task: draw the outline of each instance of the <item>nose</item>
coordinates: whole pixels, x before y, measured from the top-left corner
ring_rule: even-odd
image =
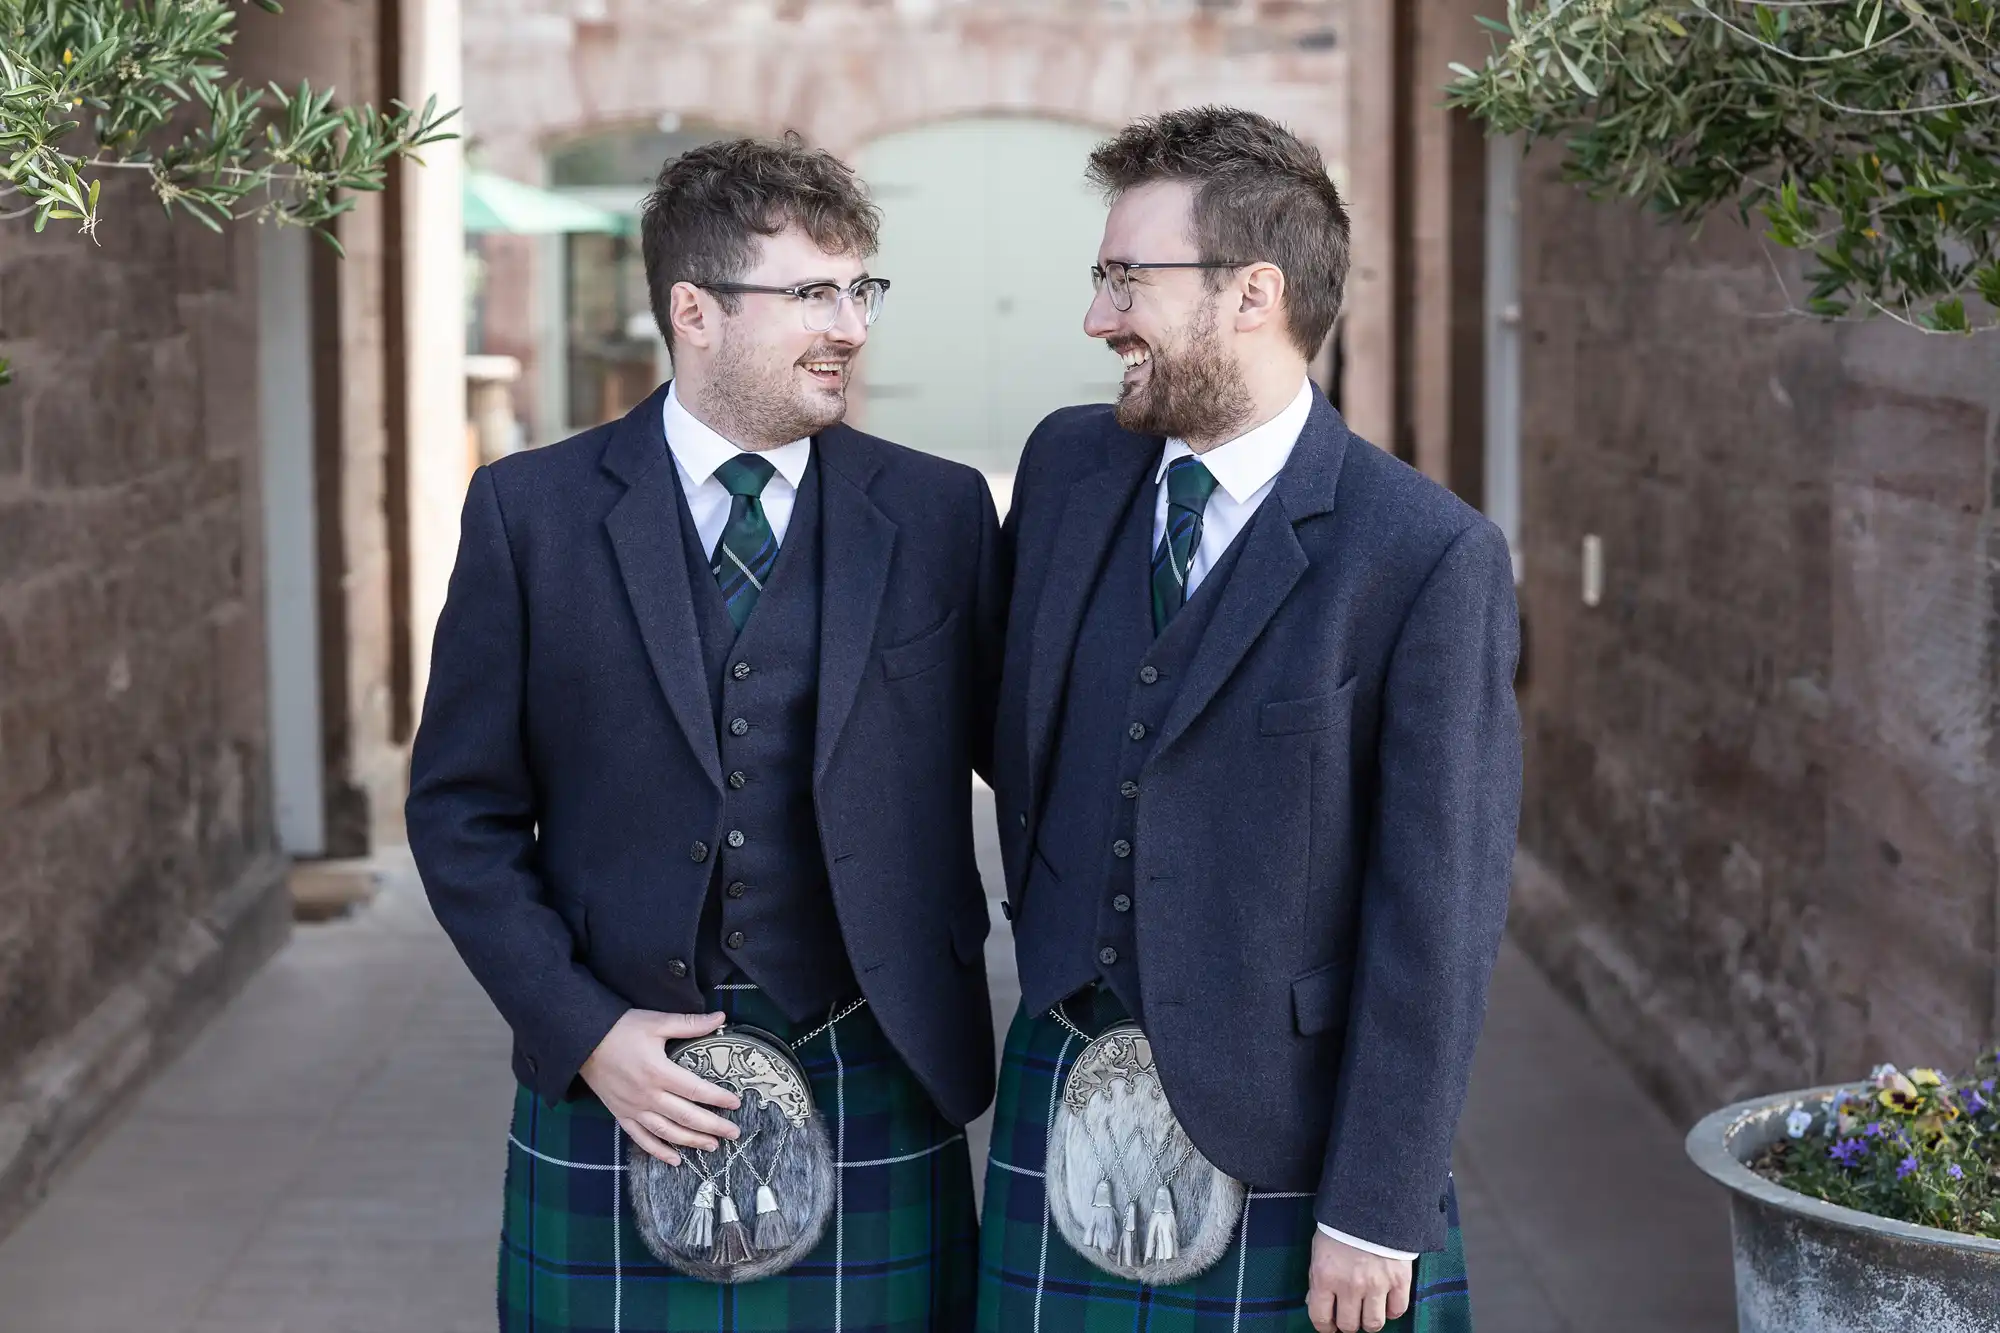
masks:
[[[1086,312],[1083,327],[1087,336],[1099,339],[1107,338],[1118,331],[1121,326],[1121,312],[1117,310],[1111,299],[1109,286],[1106,282],[1095,294]]]
[[[839,302],[834,323],[825,336],[838,343],[858,348],[867,341],[868,329],[864,308],[861,301],[844,296]]]

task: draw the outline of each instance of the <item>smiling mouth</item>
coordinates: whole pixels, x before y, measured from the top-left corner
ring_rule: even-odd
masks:
[[[806,372],[818,383],[831,387],[838,386],[844,383],[847,373],[848,362],[843,359],[814,359],[799,363]]]
[[[1152,356],[1150,349],[1142,344],[1128,343],[1109,347],[1113,353],[1119,356],[1124,368],[1124,380],[1127,384],[1134,383],[1144,377]]]

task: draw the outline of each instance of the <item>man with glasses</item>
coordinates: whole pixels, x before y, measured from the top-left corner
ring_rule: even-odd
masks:
[[[1005,1048],[982,1231],[980,1330],[1052,1333],[1141,1326],[1155,1333],[1251,1333],[1468,1327],[1449,1155],[1506,910],[1520,788],[1515,591],[1504,537],[1468,504],[1352,434],[1308,379],[1308,365],[1335,323],[1348,264],[1347,213],[1316,152],[1263,116],[1205,107],[1138,122],[1096,150],[1089,171],[1111,201],[1084,328],[1125,363],[1117,405],[1061,410],[1027,442],[1008,520],[1014,580],[995,751],[998,808],[1023,1000]],[[1208,1165],[1247,1189],[1240,1210],[1194,1189]],[[1129,1021],[1145,1037],[1121,1046],[1112,1026]]]
[[[713,143],[667,163],[643,209],[643,253],[654,308],[676,375],[622,420],[479,470],[473,481],[412,764],[408,834],[436,914],[514,1032],[514,1098],[498,1279],[503,1330],[841,1330],[846,1333],[954,1333],[971,1323],[977,1230],[964,1126],[991,1101],[995,1061],[982,947],[988,924],[969,824],[971,769],[987,767],[1003,603],[997,513],[980,474],[842,426],[852,370],[890,285],[867,273],[879,216],[847,166],[793,138]],[[661,1262],[641,1235],[625,1176],[637,1154],[722,1176],[688,1222],[758,1249],[772,1180],[719,1171],[738,1148],[737,1095],[672,1063],[668,1047],[727,1023],[762,1029],[789,1045],[808,1079],[833,1155],[833,1212],[818,1247],[779,1275],[741,1283],[707,1282]]]

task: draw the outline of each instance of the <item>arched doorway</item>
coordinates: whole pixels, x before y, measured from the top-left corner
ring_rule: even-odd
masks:
[[[870,269],[894,282],[890,303],[861,360],[862,395],[857,425],[893,440],[1001,474],[1012,472],[1029,432],[1050,411],[1069,404],[1112,401],[1119,377],[1117,361],[1080,328],[1091,294],[1088,275],[1101,235],[1105,206],[1084,180],[1085,159],[1101,134],[1071,123],[1021,117],[953,119],[879,138],[861,150],[857,166],[884,210],[882,251]]]

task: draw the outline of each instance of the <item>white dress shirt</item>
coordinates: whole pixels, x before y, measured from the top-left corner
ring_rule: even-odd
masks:
[[[1294,398],[1275,418],[1198,456],[1219,484],[1203,510],[1201,537],[1190,564],[1187,592],[1192,595],[1269,493],[1303,429],[1312,407],[1311,381],[1305,381]],[[1164,481],[1169,464],[1194,452],[1183,440],[1168,439],[1156,471],[1156,496],[1153,547],[1156,551],[1167,527],[1168,493]]]
[[[677,396],[677,386],[671,385],[663,408],[665,437],[679,474],[684,493],[704,551],[712,556],[729,519],[732,495],[714,473],[724,462],[747,451],[729,441],[688,412]],[[812,442],[809,437],[758,453],[776,468],[761,495],[764,512],[776,540],[782,548],[801,482],[811,458]]]
[[[1190,597],[1269,494],[1294,448],[1309,416],[1313,397],[1309,380],[1284,410],[1264,424],[1198,456],[1219,484],[1204,507],[1200,542],[1191,560],[1187,586]],[[1182,439],[1167,440],[1156,473],[1154,547],[1156,551],[1167,526],[1168,493],[1164,481],[1168,466],[1177,458],[1194,453]],[[1379,1257],[1412,1261],[1417,1254],[1383,1247],[1319,1223],[1319,1231],[1333,1239]]]

